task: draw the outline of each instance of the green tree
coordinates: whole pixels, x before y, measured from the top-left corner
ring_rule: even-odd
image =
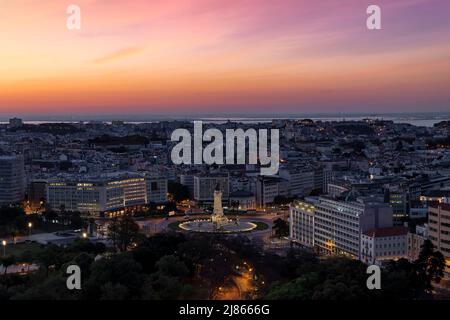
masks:
[[[164,275],[180,278],[183,278],[188,275],[189,271],[184,262],[183,263],[180,259],[173,255],[168,255],[170,256],[165,256],[160,259],[156,264],[156,265],[158,272]]]
[[[42,251],[38,254],[37,259],[40,265],[44,267],[46,271],[46,275],[48,278],[50,267],[54,266],[56,267],[61,264],[61,257],[63,253],[63,249],[57,246],[57,245],[52,244],[46,246],[43,251]]]
[[[148,299],[157,300],[178,299],[182,298],[185,291],[184,279],[189,273],[188,269],[184,263],[176,257],[172,255],[163,257],[156,263],[158,271],[149,276],[145,282],[143,289],[143,298]]]
[[[149,274],[156,271],[156,262],[164,256],[174,254],[180,244],[184,242],[186,239],[184,235],[180,233],[159,233],[147,238],[138,245],[136,249],[132,251],[134,259],[143,267],[144,272]]]
[[[125,300],[129,294],[127,287],[121,284],[114,283],[110,282],[107,283],[101,287],[101,295],[100,300],[105,300],[109,301],[118,300]]]
[[[79,294],[78,290],[67,290],[66,277],[64,274],[55,274],[45,279],[43,282],[34,285],[23,292],[18,292],[10,299],[15,300],[74,300],[79,299]]]
[[[16,226],[11,226],[8,228],[8,232],[12,240],[14,245],[16,245],[17,236],[19,235],[19,231]]]
[[[273,227],[272,227],[275,233],[276,237],[281,238],[289,235],[289,224],[284,220],[280,218],[277,218],[273,223]]]
[[[28,249],[23,252],[20,257],[20,262],[22,262],[33,263],[37,256],[32,250]]]
[[[139,232],[139,226],[130,215],[126,215],[114,220],[108,227],[108,238],[112,241],[115,248],[122,252],[126,251],[138,238]]]
[[[84,298],[91,300],[98,300],[104,298],[106,299],[104,289],[102,292],[102,287],[108,283],[110,283],[115,286],[118,285],[125,287],[127,291],[126,299],[139,298],[144,278],[141,265],[134,260],[129,252],[116,254],[106,257],[94,262],[91,267],[89,277],[84,284]],[[119,286],[114,288],[123,293]]]
[[[319,260],[314,252],[305,250],[295,249],[290,249],[286,255],[286,258],[282,260],[283,262],[280,272],[285,276],[289,278],[294,278],[302,275],[308,273],[312,272],[319,269]]]
[[[285,284],[279,284],[270,289],[269,293],[267,294],[265,298],[271,300],[310,300],[314,293],[316,288],[320,283],[320,276],[316,273],[310,273],[302,276]]]
[[[435,250],[433,243],[429,240],[425,240],[422,246],[419,256],[418,260],[414,261],[417,269],[417,277],[424,279],[425,283],[426,291],[432,291],[432,281],[439,283],[444,275],[445,263],[445,259],[441,252]]]
[[[0,263],[3,265],[4,269],[4,276],[5,274],[6,276],[8,267],[9,267],[16,264],[16,260],[15,256],[11,255],[7,255],[9,256],[2,257],[0,260]]]
[[[426,285],[425,286],[423,280],[416,276],[416,265],[405,259],[398,259],[400,260],[390,262],[383,271],[382,276],[382,289],[380,298],[392,300],[393,299],[415,299],[422,296]]]

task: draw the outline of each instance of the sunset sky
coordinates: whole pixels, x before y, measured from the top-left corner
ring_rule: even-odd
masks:
[[[450,111],[450,0],[444,0],[236,0],[69,0],[0,0],[0,114],[117,114],[131,113],[248,112],[280,113]],[[382,10],[382,30],[369,31],[366,27],[366,9],[369,4],[378,4]],[[71,3],[81,7],[82,30],[71,31],[66,28],[66,9]]]

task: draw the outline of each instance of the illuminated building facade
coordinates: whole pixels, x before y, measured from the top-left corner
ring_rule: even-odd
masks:
[[[306,202],[302,201],[295,201],[290,207],[290,239],[294,242],[302,246],[310,247],[314,247],[314,221],[315,207],[313,203]]]
[[[429,210],[428,225],[429,225],[428,234],[429,238],[433,243],[437,250],[438,250],[444,255],[446,262],[445,277],[450,279],[450,203],[443,203],[439,204],[430,204],[428,210]]]
[[[389,205],[382,203],[365,203],[357,201],[345,201],[335,200],[323,197],[319,197],[317,203],[315,203],[314,228],[314,246],[321,252],[331,254],[341,254],[357,258],[360,256],[361,233],[371,229],[392,227],[393,223],[392,209]]]
[[[122,177],[122,178],[79,181],[57,181],[49,182],[47,186],[47,202],[49,206],[55,210],[77,211],[86,213],[97,214],[103,212],[115,211],[130,207],[144,205],[148,203],[147,185],[145,177]]]

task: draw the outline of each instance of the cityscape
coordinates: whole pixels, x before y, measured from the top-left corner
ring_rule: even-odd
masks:
[[[1,126],[0,182],[2,257],[1,297],[8,299],[209,299],[217,300],[296,299],[449,299],[450,251],[450,121],[438,121],[427,127],[377,118],[326,121],[306,119],[280,119],[256,123],[241,121],[205,122],[202,126],[223,131],[238,128],[278,129],[280,133],[280,163],[277,175],[260,175],[260,164],[207,165],[173,165],[170,155],[175,143],[170,134],[179,127],[194,131],[193,121],[186,120],[139,123],[90,121],[30,124],[18,118],[13,118]],[[67,290],[66,265],[77,265],[84,275],[81,290]],[[371,265],[380,266],[382,273],[381,290],[368,290],[366,268]]]
[[[450,0],[317,0],[151,0],[91,0],[55,1],[14,0],[0,3],[0,315],[4,315],[3,306],[10,306],[13,313],[44,311],[60,318],[79,310],[81,317],[95,316],[83,306],[91,304],[103,319],[106,312],[156,314],[174,318],[283,318],[307,315],[308,305],[314,315],[338,311],[363,317],[378,312],[405,318],[416,307],[429,312],[439,305],[447,309],[450,298],[450,89]],[[393,304],[395,311],[386,311],[387,304]],[[53,311],[56,305],[63,306],[62,312]]]

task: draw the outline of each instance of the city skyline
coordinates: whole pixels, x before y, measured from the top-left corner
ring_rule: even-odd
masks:
[[[119,2],[96,0],[80,0],[75,3],[81,7],[82,30],[71,31],[66,28],[66,3],[21,0],[4,4],[0,16],[0,37],[3,41],[0,56],[0,114],[38,115],[83,114],[123,114],[125,110],[133,114],[230,113],[314,113],[370,113],[436,111],[448,110],[450,99],[447,86],[450,81],[449,45],[447,40],[450,23],[448,16],[450,3],[441,0],[429,1],[416,0],[391,2],[382,0],[371,3],[364,1],[322,1],[318,3],[303,1],[286,1],[281,4],[267,1],[195,1],[182,3],[175,1],[129,1],[126,6]],[[382,11],[382,30],[369,31],[366,27],[366,9],[369,4],[378,4]]]

